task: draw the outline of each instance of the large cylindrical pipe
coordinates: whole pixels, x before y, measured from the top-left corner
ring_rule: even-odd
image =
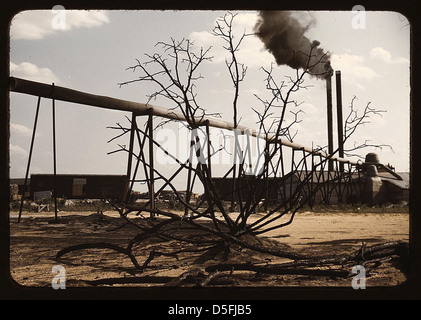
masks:
[[[181,112],[147,104],[124,100],[114,98],[105,96],[96,95],[58,86],[54,86],[54,92],[52,91],[53,85],[12,77],[9,78],[9,91],[21,93],[63,101],[103,108],[108,109],[132,112],[138,115],[151,113],[155,116],[176,120],[185,121],[184,115]],[[196,124],[203,125],[207,124],[212,127],[229,130],[238,130],[239,134],[246,134],[271,142],[276,138],[274,134],[266,134],[244,126],[239,125],[235,128],[233,123],[228,122],[214,118],[205,116],[197,118]],[[277,141],[283,145],[295,149],[303,150],[324,157],[328,157],[328,155],[321,151],[315,151],[311,148],[277,137]],[[347,163],[358,164],[357,162],[332,156],[332,159]]]

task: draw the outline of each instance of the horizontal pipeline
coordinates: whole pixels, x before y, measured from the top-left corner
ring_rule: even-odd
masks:
[[[9,77],[9,91],[68,102],[108,109],[132,112],[139,115],[151,113],[156,116],[174,120],[187,121],[182,113],[157,106],[104,96],[91,94],[50,84],[41,83],[24,79],[13,77]],[[242,134],[246,134],[269,141],[273,141],[276,136],[262,134],[253,129],[243,126],[238,126],[235,128],[233,123],[209,117],[197,117],[197,125],[208,125],[212,127],[233,131],[234,130]],[[298,150],[303,150],[307,152],[327,158],[329,158],[327,154],[321,151],[316,151],[311,148],[309,148],[278,137],[278,141],[283,145]],[[331,160],[357,165],[358,163],[344,158],[336,157],[330,157]]]

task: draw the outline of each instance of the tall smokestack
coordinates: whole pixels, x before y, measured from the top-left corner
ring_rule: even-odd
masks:
[[[264,44],[266,49],[273,55],[278,65],[287,65],[294,69],[308,69],[310,74],[322,79],[332,77],[333,71],[330,65],[330,54],[325,52],[320,46],[320,42],[316,40],[312,41],[303,34],[311,27],[312,23],[305,26],[298,21],[289,11],[260,11],[259,18],[255,26],[255,30],[256,34]]]
[[[338,141],[338,145],[339,157],[343,158],[344,157],[343,138],[343,125],[342,104],[341,79],[341,71],[336,71],[336,87],[337,109],[337,119]],[[340,171],[342,172],[344,171],[344,167],[343,163],[340,163]]]
[[[331,155],[333,154],[333,126],[332,105],[332,92],[331,77],[327,77],[329,78],[326,78],[326,82],[327,104],[327,121],[328,143],[328,154]],[[328,165],[328,171],[333,171],[333,161],[329,160]]]

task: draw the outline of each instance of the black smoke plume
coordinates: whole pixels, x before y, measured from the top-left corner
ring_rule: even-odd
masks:
[[[255,27],[256,34],[264,44],[267,50],[272,53],[278,65],[287,65],[295,69],[303,69],[308,68],[310,74],[319,78],[325,79],[333,75],[333,70],[330,64],[330,54],[319,47],[320,41],[311,41],[303,34],[308,30],[311,25],[303,26],[297,19],[293,17],[289,11],[261,11]]]

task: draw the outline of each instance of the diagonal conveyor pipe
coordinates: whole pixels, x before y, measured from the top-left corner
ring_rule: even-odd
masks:
[[[180,112],[148,104],[118,99],[106,96],[96,95],[75,90],[50,84],[41,83],[24,79],[13,77],[9,77],[9,91],[74,103],[108,109],[125,111],[137,114],[147,114],[148,110],[152,109],[153,115],[169,119],[185,121],[184,115]],[[207,121],[211,127],[229,130],[231,131],[235,129],[233,123],[210,117],[197,117],[198,124],[205,125]],[[303,150],[307,152],[329,158],[327,154],[321,151],[316,151],[312,149],[289,141],[285,139],[278,138],[278,141],[283,145],[294,149]],[[244,126],[237,126],[236,130],[244,134],[249,134],[255,137],[270,141],[274,141],[274,135],[266,135],[255,130]],[[356,165],[359,163],[339,157],[330,157],[330,159],[352,164]]]

